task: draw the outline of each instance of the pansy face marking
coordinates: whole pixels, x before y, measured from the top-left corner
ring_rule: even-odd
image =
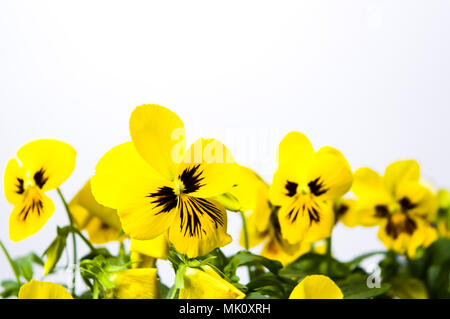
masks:
[[[272,184],[270,188],[270,200],[273,205],[280,206],[278,217],[283,238],[293,245],[305,240],[312,242],[326,238],[330,235],[334,222],[333,201],[343,195],[350,189],[352,182],[352,173],[346,160],[338,150],[330,147],[324,147],[315,152],[307,137],[298,132],[291,132],[284,137],[279,146],[278,153],[278,168],[274,175]]]

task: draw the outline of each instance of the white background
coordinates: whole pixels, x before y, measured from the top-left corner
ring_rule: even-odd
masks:
[[[129,139],[128,124],[129,115],[135,106],[146,103],[156,103],[169,107],[183,119],[189,140],[202,136],[220,138],[231,150],[239,163],[252,167],[269,182],[276,164],[276,147],[283,136],[292,129],[305,133],[316,147],[331,145],[341,150],[353,167],[368,166],[382,171],[387,164],[397,159],[414,158],[420,162],[423,176],[439,187],[450,187],[450,153],[448,149],[450,104],[450,1],[426,1],[364,0],[346,1],[120,1],[2,1],[0,5],[0,165],[2,170],[21,145],[36,138],[51,137],[67,141],[78,150],[76,171],[61,189],[70,199],[91,175],[98,160],[110,148]],[[8,217],[12,207],[0,196],[0,237],[14,257],[33,250],[41,254],[55,235],[56,225],[65,225],[68,221],[56,194],[52,193],[58,209],[40,233],[19,243],[12,243],[8,237]],[[334,230],[334,252],[338,258],[348,259],[360,253],[384,247],[377,241],[375,229],[348,229],[340,225]],[[237,215],[229,214],[229,231],[235,240],[239,235],[240,221]],[[0,255],[0,280],[12,276],[6,259]],[[172,281],[170,268],[164,262],[161,273],[166,284]],[[235,243],[226,248],[227,254],[239,248]],[[35,276],[40,279],[41,269]]]

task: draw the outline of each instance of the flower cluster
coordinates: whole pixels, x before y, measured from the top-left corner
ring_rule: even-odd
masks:
[[[1,296],[25,298],[132,298],[235,298],[289,298],[293,299],[350,298],[404,298],[449,297],[450,245],[450,195],[445,189],[438,192],[421,178],[419,164],[413,160],[398,161],[389,165],[382,176],[370,168],[359,168],[354,172],[341,151],[329,146],[315,149],[306,136],[299,132],[290,132],[280,142],[277,155],[278,164],[270,185],[254,171],[235,162],[230,150],[217,139],[199,139],[187,148],[184,124],[175,113],[160,105],[140,105],[132,113],[129,121],[130,141],[114,147],[101,158],[89,180],[70,201],[66,201],[59,187],[68,179],[75,167],[76,151],[64,142],[49,139],[33,141],[19,149],[16,159],[9,160],[4,175],[5,198],[14,206],[9,218],[9,236],[12,241],[19,242],[37,233],[55,212],[55,204],[45,193],[56,189],[68,214],[69,224],[57,229],[57,235],[41,257],[33,253],[16,259],[11,258],[5,246],[0,242],[17,279],[4,281]],[[345,263],[333,258],[331,237],[334,226],[340,222],[349,227],[378,227],[378,237],[386,247],[385,251],[368,253]],[[34,268],[43,266],[43,277],[63,269],[59,264],[70,235],[72,240],[73,261],[70,291],[58,284],[34,279]],[[227,232],[228,214],[240,213],[243,221],[239,242],[244,249],[231,256],[225,256],[220,249],[233,241]],[[175,272],[175,284],[169,288],[160,282],[157,267],[159,258],[169,260]],[[362,261],[377,255],[380,272],[376,279],[382,283],[374,290],[367,281],[374,276],[363,269]],[[77,254],[77,236],[89,247],[90,253],[79,258]],[[248,267],[249,281],[245,285],[235,273],[239,267]],[[101,245],[118,241],[120,250],[115,254]],[[78,271],[87,287],[81,294],[76,280]]]

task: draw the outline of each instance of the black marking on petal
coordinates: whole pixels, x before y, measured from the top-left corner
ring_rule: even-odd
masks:
[[[270,217],[270,221],[274,231],[274,233],[275,238],[278,242],[282,242],[283,238],[282,240],[281,228],[278,217],[278,212],[280,207],[274,207],[276,208],[272,210]]]
[[[380,218],[384,218],[389,216],[389,210],[387,206],[385,205],[378,205],[376,206],[375,207],[375,217]]]
[[[211,202],[205,199],[187,196],[182,198],[179,208],[180,208],[180,216],[181,220],[180,229],[184,236],[195,237],[201,238],[206,234],[206,230],[202,226],[201,216],[205,215],[213,222],[216,229],[220,226],[224,226],[223,212],[215,205]]]
[[[19,216],[21,216],[23,221],[25,221],[30,213],[33,212],[35,212],[40,216],[43,209],[43,203],[41,199],[32,199],[31,204],[28,205],[24,205],[19,214]]]
[[[158,208],[161,207],[161,209],[156,215],[169,212],[177,206],[178,202],[178,196],[177,196],[172,188],[167,186],[162,186],[164,187],[160,187],[157,191],[146,196],[146,197],[153,198],[152,203],[157,205],[154,207]]]
[[[410,199],[408,197],[404,197],[400,200],[399,201],[399,205],[400,203],[403,212],[406,212],[413,209],[417,207],[417,204],[412,203]]]
[[[48,177],[45,177],[45,170],[42,168],[34,174],[34,180],[37,186],[42,189],[42,188],[46,183],[48,181]]]
[[[184,169],[182,173],[179,176],[180,181],[182,181],[184,186],[183,193],[188,194],[196,191],[201,187],[205,185],[201,183],[204,178],[205,177],[201,177],[202,173],[202,171],[198,169],[200,168],[200,164],[198,164],[191,167]]]
[[[349,206],[345,204],[340,204],[340,205],[334,208],[335,214],[335,222],[336,222],[346,214],[349,210]]]
[[[417,226],[416,222],[412,219],[408,217],[405,217],[405,220],[401,223],[394,223],[390,218],[387,224],[385,229],[387,234],[388,235],[394,239],[397,239],[398,237],[401,233],[405,233],[409,235],[412,235],[417,228]]]
[[[24,180],[20,178],[17,178],[17,180],[18,184],[14,185],[17,187],[16,193],[19,194],[23,194],[24,192]]]
[[[294,182],[288,181],[287,180],[285,187],[285,188],[287,191],[287,196],[292,197],[296,195],[297,191],[298,184]]]
[[[308,187],[309,187],[312,194],[316,196],[320,196],[326,193],[329,190],[324,188],[324,184],[323,181],[320,181],[321,177],[319,177],[314,180],[308,183]]]
[[[308,211],[310,219],[310,223],[311,225],[313,221],[315,222],[319,222],[320,220],[319,212],[313,207],[311,207]]]

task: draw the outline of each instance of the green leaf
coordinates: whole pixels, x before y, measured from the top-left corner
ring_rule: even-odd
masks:
[[[353,274],[347,278],[336,282],[340,288],[344,295],[344,299],[367,299],[375,297],[383,294],[387,292],[391,286],[390,284],[386,283],[381,283],[379,288],[375,287],[370,289],[367,284],[367,275],[359,274]]]
[[[218,196],[213,197],[227,209],[225,210],[236,212],[240,211],[241,207],[240,203],[236,197],[229,193],[228,193],[223,194]]]
[[[33,277],[33,264],[35,264],[42,265],[43,263],[41,259],[34,253],[31,253],[24,256],[14,259],[13,261],[19,274],[19,276],[23,277],[26,281],[30,281]]]
[[[10,280],[6,280],[0,283],[3,289],[0,293],[0,297],[2,298],[17,297],[21,285],[16,281]]]
[[[224,272],[227,277],[236,279],[236,271],[238,267],[245,266],[257,266],[262,265],[272,273],[277,274],[282,268],[282,264],[278,261],[269,259],[261,256],[255,255],[247,251],[240,251],[230,259],[229,263],[224,267]]]
[[[295,261],[285,267],[280,271],[280,275],[289,278],[293,278],[300,279],[308,275],[317,274],[323,274],[328,276],[334,279],[345,278],[351,273],[349,265],[340,262],[333,258],[327,257],[329,256],[313,253],[308,253],[301,256]]]

